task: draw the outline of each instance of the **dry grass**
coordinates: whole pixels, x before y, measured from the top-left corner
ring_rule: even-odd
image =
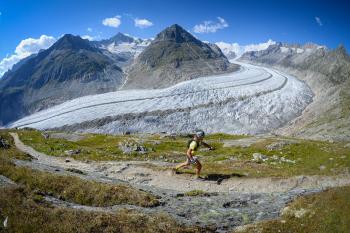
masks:
[[[151,233],[155,232],[170,233],[186,233],[213,232],[213,230],[194,227],[181,226],[175,221],[165,214],[145,214],[140,212],[128,210],[123,210],[113,213],[87,212],[64,208],[55,208],[39,198],[27,189],[19,188],[0,188],[0,222],[2,223],[8,216],[8,225],[6,229],[2,224],[0,226],[0,232],[34,232],[49,233],[53,232],[60,233],[85,233],[89,232],[128,233],[132,232],[139,233]]]
[[[125,185],[115,185],[83,180],[77,177],[60,175],[55,175],[50,173],[38,171],[23,167],[17,167],[12,163],[3,159],[0,159],[0,174],[5,176],[17,183],[25,186],[32,190],[38,190],[44,193],[49,194],[61,199],[71,201],[82,205],[99,206],[108,206],[120,204],[128,204],[146,207],[150,207],[158,205],[159,201],[152,195]]]

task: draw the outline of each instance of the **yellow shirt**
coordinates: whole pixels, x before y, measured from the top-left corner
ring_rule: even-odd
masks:
[[[192,154],[194,154],[194,150],[195,151],[198,149],[199,145],[200,144],[196,141],[192,141],[189,146],[190,147],[188,148],[192,150]]]

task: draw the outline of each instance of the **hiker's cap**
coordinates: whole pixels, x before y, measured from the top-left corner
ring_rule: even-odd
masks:
[[[199,137],[203,138],[205,136],[205,132],[202,130],[196,130],[195,134],[198,138]]]

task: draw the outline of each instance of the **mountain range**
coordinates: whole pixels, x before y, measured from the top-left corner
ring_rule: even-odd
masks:
[[[26,58],[19,62],[0,79],[0,125],[4,125],[22,117],[68,100],[83,96],[114,91],[118,90],[125,83],[124,88],[158,88],[172,85],[185,80],[202,76],[237,70],[238,65],[231,65],[217,46],[204,43],[198,40],[178,25],[173,25],[160,32],[154,41],[136,38],[120,33],[107,40],[95,41],[85,40],[78,36],[66,34],[50,47]]]
[[[13,120],[26,115],[79,96],[115,91],[121,83],[123,79],[123,74],[122,70],[111,58],[107,56],[100,50],[91,45],[89,41],[73,35],[65,35],[49,48],[29,57],[22,61],[11,70],[6,73],[0,81],[0,123],[5,124]]]
[[[341,44],[337,49],[331,50],[323,46],[311,43],[303,45],[296,45],[281,43],[277,43],[269,46],[266,50],[248,52],[242,55],[239,60],[246,62],[275,68],[297,77],[307,83],[311,88],[314,93],[313,102],[303,111],[302,115],[284,127],[276,131],[276,133],[316,139],[329,140],[350,140],[350,58],[345,49]]]
[[[216,45],[205,43],[197,39],[188,32],[178,25],[174,24],[161,32],[155,38],[136,59],[135,64],[131,67],[124,89],[139,88],[158,88],[167,87],[185,80],[189,80],[197,77],[226,72],[234,71],[238,69],[238,65],[230,64],[226,57]]]
[[[89,41],[69,34],[65,35],[49,48],[32,55],[20,61],[0,79],[0,125],[4,125],[28,115],[61,103],[84,96],[116,91],[121,89],[127,91],[131,89],[153,89],[169,87],[179,83],[184,84],[179,86],[193,85],[182,81],[191,80],[201,76],[217,75],[238,70],[239,65],[230,63],[227,58],[235,58],[236,54],[226,46],[223,51],[216,45],[200,41],[176,24],[165,29],[156,36],[154,40],[144,40],[119,33],[110,39],[98,41]],[[271,129],[274,133],[323,140],[350,140],[350,59],[344,47],[340,46],[333,50],[321,45],[310,43],[304,45],[273,42],[265,49],[254,51],[245,52],[237,61],[276,69],[301,80],[310,87],[313,94],[313,100],[300,99],[299,103],[293,102],[297,106],[304,106],[306,102],[311,102],[300,114],[287,124],[280,126],[276,129]],[[185,91],[174,86],[175,93]],[[242,96],[242,102],[246,97]]]

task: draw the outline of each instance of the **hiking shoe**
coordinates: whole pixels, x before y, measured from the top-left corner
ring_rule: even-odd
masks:
[[[222,183],[223,179],[224,178],[220,178],[215,182],[219,185]]]
[[[206,179],[200,176],[199,176],[195,178],[195,180],[202,181],[204,181]]]
[[[170,173],[172,175],[180,174],[181,173],[177,170],[179,169],[173,168],[171,168]]]

